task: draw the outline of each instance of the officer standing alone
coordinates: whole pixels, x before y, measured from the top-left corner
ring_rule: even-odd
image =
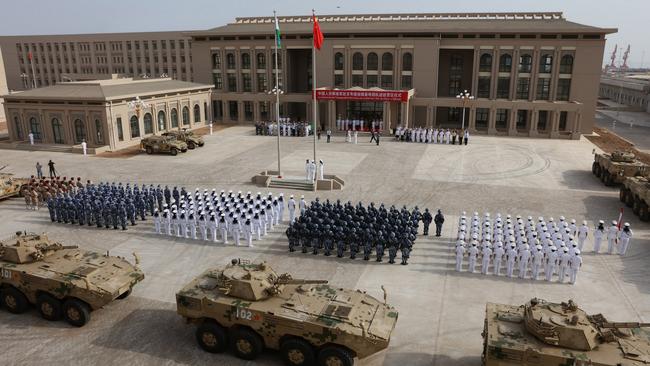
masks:
[[[440,209],[438,209],[437,213],[434,218],[434,222],[436,226],[436,237],[440,237],[441,235],[442,226],[444,222],[445,218]]]

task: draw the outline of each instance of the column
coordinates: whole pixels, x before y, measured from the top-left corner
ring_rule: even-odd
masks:
[[[537,128],[538,121],[539,117],[539,112],[536,108],[531,111],[530,121],[528,131],[529,136],[532,137],[537,136],[538,133]]]
[[[438,96],[438,84],[440,72],[439,69],[440,47],[439,49],[440,41],[436,40],[434,45],[433,52],[433,65],[432,63],[434,77],[433,82],[433,96],[436,97]],[[434,123],[435,121],[435,113],[434,115]]]
[[[558,128],[559,130],[559,120],[560,112],[559,110],[555,110],[551,113],[550,134],[549,132],[550,138],[557,138],[559,135]]]
[[[499,64],[500,50],[495,47],[492,52],[493,62],[492,60],[491,79],[490,99],[497,99],[497,88],[499,76],[498,68]]]
[[[556,48],[553,55],[553,59],[551,79],[551,86],[549,102],[550,101],[552,102],[556,100],[557,86],[559,78],[560,61],[561,53],[560,49]]]
[[[238,115],[238,120],[235,122],[241,122],[245,120],[244,115],[243,101],[237,101]]]
[[[426,116],[425,128],[431,128],[432,126],[433,121],[432,120],[432,107],[427,105]]]
[[[529,101],[533,101],[536,97],[537,91],[537,81],[539,77],[539,69],[540,47],[535,47],[532,57],[532,66],[530,76],[530,90]]]
[[[511,80],[510,93],[510,100],[516,100],[517,80],[518,75],[519,57],[519,46],[513,50],[512,55],[512,67],[510,76]]]
[[[480,52],[480,48],[477,46],[475,46],[474,53],[472,69],[471,95],[477,95],[477,91],[479,74],[479,66]]]
[[[384,131],[387,131],[387,133],[390,133],[390,129],[392,128],[391,117],[392,119],[392,104],[389,102],[384,102],[383,105],[383,123]]]
[[[331,130],[332,131],[336,131],[336,102],[334,101],[329,101],[327,102],[328,110],[328,119],[327,128]]]
[[[514,108],[512,108],[509,113],[508,118],[508,128],[507,132],[509,136],[512,136],[517,135],[516,123],[517,115],[517,110]]]
[[[469,110],[469,117],[468,128],[471,134],[476,132],[476,107],[470,107]]]
[[[577,140],[580,139],[581,133],[581,122],[582,118],[581,111],[579,110],[574,113],[573,129],[572,127],[572,130],[571,139]]]
[[[493,135],[497,134],[496,125],[496,108],[494,107],[490,107],[489,117],[488,122],[488,135]]]

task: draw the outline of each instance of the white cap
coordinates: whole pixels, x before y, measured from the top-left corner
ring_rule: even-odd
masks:
[[[628,223],[624,223],[625,228],[626,227],[629,227],[631,225]]]
[[[575,249],[574,254],[575,256],[576,254],[576,256],[581,254],[580,250],[579,249]]]

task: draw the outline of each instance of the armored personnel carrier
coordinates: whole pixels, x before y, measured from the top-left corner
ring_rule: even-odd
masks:
[[[647,165],[636,159],[635,154],[621,151],[615,151],[610,154],[595,154],[595,160],[592,166],[592,173],[602,181],[606,186],[610,186],[623,183],[626,177],[630,177],[640,175],[644,175],[650,171]]]
[[[202,137],[195,135],[192,131],[185,129],[181,130],[173,130],[166,132],[161,135],[166,136],[171,136],[176,138],[177,140],[185,142],[187,145],[188,149],[195,149],[196,147],[200,147],[204,146],[204,141]]]
[[[196,338],[201,348],[212,353],[223,352],[229,346],[237,357],[252,361],[266,348],[280,350],[286,365],[353,365],[355,358],[363,358],[387,348],[398,317],[397,311],[385,303],[378,300],[359,290],[350,290],[329,286],[326,281],[295,280],[288,274],[279,275],[265,263],[253,264],[235,259],[225,267],[208,269],[176,294],[177,312],[190,323],[198,324]]]
[[[533,365],[556,366],[637,366],[650,364],[650,336],[649,323],[627,323],[609,322],[602,314],[588,315],[571,300],[560,303],[552,303],[534,298],[524,305],[518,306],[491,303],[487,304],[483,335],[484,341],[483,366],[506,366]]]
[[[649,177],[638,176],[634,177],[628,177],[623,183],[623,185],[620,190],[620,200],[633,209],[633,212],[643,221],[650,221],[650,181]]]
[[[63,318],[71,325],[81,327],[89,321],[91,312],[102,307],[116,299],[126,298],[135,284],[143,280],[145,275],[137,268],[138,260],[136,256],[136,267],[122,258],[81,250],[76,246],[66,246],[49,240],[46,235],[18,233],[15,236],[0,242],[0,303],[11,313],[24,313],[31,303],[35,305],[44,319],[54,321]]]
[[[141,148],[145,150],[147,154],[160,153],[169,153],[173,156],[177,155],[179,151],[182,152],[187,152],[188,148],[187,144],[185,142],[177,140],[174,136],[164,136],[152,135],[141,140]]]
[[[7,173],[0,173],[0,199],[4,199],[9,198],[15,196],[21,195],[22,189],[29,183],[29,179],[25,178],[16,178],[13,174]]]

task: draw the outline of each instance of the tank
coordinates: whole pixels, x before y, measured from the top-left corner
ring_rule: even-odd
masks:
[[[279,350],[286,365],[334,365],[349,366],[354,364],[356,358],[361,359],[387,348],[398,317],[398,312],[386,303],[386,291],[382,302],[359,290],[351,290],[330,286],[327,281],[294,279],[288,274],[278,274],[265,262],[254,264],[235,259],[225,267],[208,269],[176,294],[177,311],[187,322],[197,324],[196,337],[200,347],[209,352],[215,353],[224,352],[229,346],[237,357],[252,361],[266,348]]]
[[[98,309],[117,299],[124,299],[130,294],[133,286],[144,279],[144,275],[137,265],[139,261],[134,253],[136,266],[123,258],[82,250],[75,246],[68,246],[49,240],[46,234],[16,233],[16,235],[0,242],[0,301],[5,309],[13,313],[23,313],[34,304],[43,318],[53,321],[64,319],[71,325],[81,327],[90,320],[91,311]]]
[[[643,221],[650,221],[650,180],[648,177],[640,176],[626,178],[620,190],[620,200],[629,207],[631,207],[633,212]]]
[[[533,297],[527,304],[519,306],[491,303],[487,304],[483,335],[484,340],[483,365],[488,366],[542,365],[547,366],[624,366],[649,365],[650,358],[650,323],[618,322],[609,322],[602,314],[588,315],[573,301],[553,303]]]
[[[644,175],[650,171],[645,163],[639,161],[633,153],[621,151],[615,151],[611,154],[599,153],[595,154],[595,159],[592,165],[592,173],[599,178],[607,186],[622,184],[627,177],[631,177],[639,175]]]
[[[0,199],[4,199],[20,195],[22,194],[22,190],[29,182],[29,178],[16,178],[13,174],[7,173],[0,173]]]

